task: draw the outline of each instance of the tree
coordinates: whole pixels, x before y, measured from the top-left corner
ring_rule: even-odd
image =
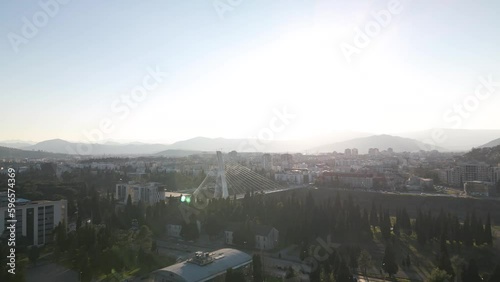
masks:
[[[429,277],[426,280],[426,282],[450,282],[452,277],[445,271],[438,268],[435,268],[431,273]]]
[[[367,276],[367,269],[372,267],[372,258],[370,254],[367,250],[362,250],[358,258],[358,264],[361,270],[362,270],[365,277]]]
[[[466,263],[464,259],[456,255],[450,259],[454,273],[455,273],[455,281],[457,282],[461,282],[463,267],[464,269],[465,263]]]
[[[336,282],[334,274],[330,271],[329,273],[325,268],[326,267],[322,267],[321,269],[320,276],[320,281],[323,282]]]
[[[487,217],[487,221],[485,226],[484,235],[485,243],[486,243],[491,246],[493,242],[492,237],[491,223],[490,214],[488,213]]]
[[[256,282],[262,282],[263,280],[262,262],[261,259],[260,255],[254,254],[253,257],[253,281]]]
[[[498,265],[495,267],[494,271],[491,275],[488,281],[489,282],[496,282],[500,281],[500,264],[496,264]]]
[[[446,271],[449,275],[454,276],[452,264],[448,254],[445,237],[445,233],[443,233],[441,239],[440,254],[438,258],[438,260],[437,267],[442,270]]]
[[[321,280],[321,270],[319,266],[316,266],[309,274],[309,278],[310,282],[320,282]]]
[[[245,281],[245,279],[244,275],[241,271],[237,270],[232,270],[234,269],[230,268],[226,271],[225,282],[238,282]]]
[[[468,266],[465,270],[462,275],[462,281],[467,282],[482,282],[482,278],[479,276],[479,272],[477,264],[475,260],[474,259],[470,259]]]
[[[352,280],[352,276],[350,272],[349,268],[347,264],[343,259],[340,263],[340,265],[337,272],[336,273],[336,280],[334,281],[341,282],[351,282]]]
[[[34,245],[30,248],[29,253],[29,261],[35,265],[40,255],[40,253],[39,248],[35,245]]]
[[[382,264],[382,267],[385,272],[389,274],[390,278],[391,277],[398,272],[399,268],[396,262],[395,254],[392,246],[389,242],[386,246]]]

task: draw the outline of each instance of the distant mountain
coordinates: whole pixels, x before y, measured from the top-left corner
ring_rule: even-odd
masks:
[[[500,138],[493,140],[483,145],[479,146],[479,148],[494,147],[499,146],[500,144]]]
[[[381,151],[391,148],[396,152],[416,152],[422,150],[436,150],[443,151],[443,148],[433,146],[417,141],[417,140],[388,135],[376,135],[368,137],[354,139],[321,146],[311,149],[312,152],[334,152],[332,151],[343,152],[348,148],[357,148],[360,154],[364,154],[368,152],[369,148],[377,148]]]
[[[168,149],[174,149],[194,151],[213,151],[220,150],[228,152],[234,150],[241,152],[307,152],[310,148],[335,142],[339,142],[360,137],[364,137],[371,136],[372,134],[360,132],[348,131],[326,131],[325,133],[318,136],[309,137],[302,140],[275,140],[269,141],[249,138],[249,139],[240,138],[240,139],[217,138],[197,137],[190,139],[176,142],[170,145]]]
[[[40,151],[30,151],[4,147],[0,147],[0,158],[5,159],[26,159],[24,158],[33,159],[53,158],[56,159],[65,158],[69,158],[70,156],[69,155],[61,154],[51,153]]]
[[[34,142],[17,140],[7,140],[5,141],[0,141],[0,146],[12,148],[21,148],[29,146],[35,144]]]
[[[54,139],[45,141],[29,146],[22,148],[26,150],[38,150],[55,153],[71,154],[75,155],[80,153],[84,155],[144,155],[153,154],[168,149],[168,145],[160,144],[101,144],[75,143],[59,139]]]
[[[164,157],[184,157],[196,154],[200,154],[202,152],[200,151],[195,151],[183,150],[169,149],[156,153],[155,155],[161,156]]]
[[[194,151],[213,151],[220,150],[228,152],[234,150],[241,152],[273,152],[300,151],[305,149],[301,141],[285,141],[277,140],[265,142],[255,139],[237,139],[215,138],[198,137],[173,143],[168,148],[172,149]]]
[[[423,131],[411,132],[395,134],[395,135],[403,137],[415,139],[422,142],[439,146],[451,151],[468,151],[475,147],[476,148],[500,136],[500,130],[480,130],[458,129],[443,129],[437,128]],[[441,135],[445,137],[444,143],[439,141],[440,137],[436,138],[432,137],[435,135],[439,136]]]

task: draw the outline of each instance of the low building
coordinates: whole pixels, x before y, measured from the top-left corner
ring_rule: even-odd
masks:
[[[472,196],[485,197],[489,197],[493,190],[493,183],[489,182],[479,181],[469,181],[464,183],[464,192],[468,195]]]
[[[254,248],[261,250],[271,250],[278,246],[279,238],[279,231],[275,228],[271,226],[265,225],[255,225],[249,227],[255,239],[255,243]],[[229,245],[235,245],[234,240],[234,234],[239,231],[243,232],[243,224],[232,224],[227,227],[224,230],[225,243]]]
[[[168,221],[166,225],[166,232],[167,236],[176,238],[180,238],[181,237],[182,225],[182,220],[180,219],[172,219]]]
[[[282,172],[274,174],[275,180],[276,182],[289,184],[296,185],[300,185],[311,182],[313,177],[311,176],[309,170],[306,168],[302,169],[296,168],[298,169],[286,169]]]
[[[129,196],[130,196],[132,204],[136,204],[140,201],[146,205],[153,205],[164,199],[164,197],[160,196],[158,183],[150,182],[152,183],[140,183],[131,182],[127,183],[120,183],[116,184],[115,197],[120,204],[126,204]]]
[[[18,198],[16,202],[16,207],[15,218],[11,218],[10,214],[8,211],[8,206],[4,206],[0,207],[0,234],[3,234],[7,227],[11,224],[8,220],[13,219],[18,220],[15,222],[16,228],[16,238],[21,238],[21,236],[25,236],[29,245],[43,245],[52,241],[52,232],[57,225],[61,222],[67,222],[67,200],[53,201],[32,201]]]
[[[415,176],[411,176],[406,182],[405,186],[407,190],[412,191],[432,190],[434,186],[434,184],[433,179],[423,178]]]
[[[324,184],[335,184],[343,186],[347,186],[353,188],[372,189],[374,185],[374,174],[356,173],[345,173],[327,172],[323,172],[321,176],[321,180],[320,181]]]
[[[278,243],[279,235],[279,233],[277,229],[271,226],[260,225],[255,227],[255,247],[260,250],[271,250],[277,247]]]
[[[194,257],[185,261],[154,271],[152,274],[154,281],[161,282],[193,282],[216,281],[224,281],[225,276],[227,269],[240,269],[243,273],[250,274],[251,270],[252,257],[246,253],[235,249],[225,248],[210,253],[196,252]]]

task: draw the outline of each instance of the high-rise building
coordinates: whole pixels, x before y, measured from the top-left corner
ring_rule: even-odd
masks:
[[[236,160],[237,158],[237,151],[234,150],[228,153],[228,159],[231,160]]]
[[[464,183],[468,181],[489,181],[489,167],[490,166],[485,163],[465,163],[460,166],[461,170],[461,178],[462,183]]]
[[[281,156],[281,160],[282,168],[285,169],[289,169],[293,167],[293,157],[292,155],[287,153],[288,154],[282,154]]]
[[[272,168],[272,158],[271,154],[265,153],[267,154],[263,154],[262,161],[262,165],[265,170],[271,170]]]
[[[490,170],[489,176],[490,182],[492,182],[495,186],[500,180],[500,167],[491,167]]]
[[[350,156],[352,152],[351,153],[351,149],[347,148],[347,150],[346,148],[344,154],[348,156]]]
[[[22,199],[17,199],[16,204],[15,222],[16,230],[16,238],[21,238],[21,236],[25,236],[29,245],[43,245],[52,241],[53,236],[52,232],[57,225],[61,222],[67,222],[67,200],[53,201],[33,201]],[[8,210],[8,206],[2,206],[0,209],[0,235],[12,223],[8,221],[12,219]]]
[[[352,148],[351,153],[353,155],[358,155],[358,149],[356,148]]]

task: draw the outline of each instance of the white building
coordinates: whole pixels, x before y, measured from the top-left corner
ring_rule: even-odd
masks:
[[[275,228],[271,226],[263,225],[256,225],[251,227],[253,233],[255,237],[255,248],[261,250],[271,250],[277,247],[279,240],[279,231]],[[238,231],[243,229],[241,224],[236,224],[229,227],[224,230],[225,243],[229,245],[234,245],[234,233]]]
[[[271,250],[278,246],[279,233],[277,229],[273,227],[260,225],[261,226],[256,226],[255,235],[255,248],[259,249],[260,250]]]
[[[179,220],[175,219],[177,220],[171,220],[166,224],[166,228],[167,236],[177,238],[181,238],[182,222],[179,218]]]
[[[273,176],[275,176],[275,181],[279,182],[280,183],[285,183],[289,184],[298,185],[306,184],[310,182],[314,181],[313,176],[309,171],[308,169],[287,169],[280,173],[277,173]]]
[[[136,204],[140,201],[146,205],[153,205],[157,203],[161,200],[163,200],[158,190],[158,183],[137,183],[132,182],[128,183],[120,183],[116,184],[115,198],[117,199],[119,203],[126,204],[129,194],[131,198],[132,204]]]
[[[53,236],[52,231],[60,222],[67,222],[67,200],[53,201],[32,201],[21,199],[17,199],[16,204],[15,223],[16,229],[16,238],[19,238],[24,235],[28,241],[28,245],[42,245],[52,241]],[[0,206],[0,234],[2,234],[11,223],[7,221],[10,219],[10,213],[8,213],[8,206]]]

